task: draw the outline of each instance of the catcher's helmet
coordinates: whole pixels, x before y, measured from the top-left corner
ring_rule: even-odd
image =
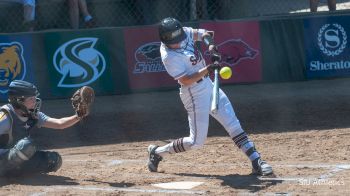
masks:
[[[9,98],[23,98],[27,97],[38,96],[39,94],[38,90],[37,90],[36,86],[31,83],[25,81],[19,80],[14,80],[10,83],[8,93]]]
[[[162,20],[159,25],[159,35],[161,42],[168,45],[169,44],[175,44],[180,42],[184,40],[187,36],[182,27],[183,27],[181,23],[176,19],[174,18],[169,17]]]
[[[37,98],[40,94],[34,84],[25,81],[19,80],[14,80],[10,83],[8,91],[8,97],[9,101],[14,108],[19,109],[23,111],[24,116],[35,115],[33,116],[37,115],[37,112],[40,111],[41,103],[41,99]],[[32,97],[35,96],[36,98],[36,104],[34,109],[31,109],[29,111],[23,103],[24,99],[28,97]]]

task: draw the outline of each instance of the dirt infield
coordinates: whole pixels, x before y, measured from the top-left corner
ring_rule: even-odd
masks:
[[[64,162],[62,167],[58,172],[45,175],[24,176],[20,178],[0,179],[0,195],[30,195],[34,196],[49,195],[252,195],[256,194],[271,195],[350,195],[350,114],[350,78],[289,83],[223,86],[223,88],[232,101],[243,128],[249,133],[263,157],[274,167],[275,175],[263,178],[250,175],[251,167],[246,157],[234,146],[232,141],[220,125],[212,119],[206,144],[202,149],[166,157],[160,165],[161,173],[149,173],[146,167],[147,157],[146,147],[152,143],[161,145],[173,139],[188,135],[187,117],[176,91],[127,95],[107,97],[97,97],[92,115],[82,123],[64,131],[55,131],[41,128],[34,136],[44,149],[53,149],[61,153]],[[68,100],[51,100],[45,101],[42,110],[49,115],[58,117],[73,113]],[[153,184],[172,182],[194,182],[198,185],[188,190],[179,186],[173,188],[161,188]]]

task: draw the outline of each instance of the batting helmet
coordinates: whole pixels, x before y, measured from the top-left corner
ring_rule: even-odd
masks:
[[[159,35],[161,42],[167,45],[170,44],[175,44],[180,42],[184,40],[187,36],[182,27],[183,27],[181,23],[176,19],[174,18],[169,17],[162,20],[159,25]]]

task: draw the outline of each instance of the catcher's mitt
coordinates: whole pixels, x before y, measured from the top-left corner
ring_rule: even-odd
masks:
[[[83,118],[87,116],[89,113],[90,107],[91,105],[94,101],[95,94],[93,88],[92,88],[88,86],[83,86],[74,93],[71,98],[72,106],[79,118]]]

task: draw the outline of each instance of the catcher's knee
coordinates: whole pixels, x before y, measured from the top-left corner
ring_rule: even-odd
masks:
[[[10,150],[8,156],[8,163],[14,167],[18,166],[24,162],[24,161],[28,161],[35,153],[36,151],[36,147],[33,142],[30,138],[24,138],[20,140],[16,143],[16,145],[11,149]]]
[[[47,155],[47,170],[45,171],[50,172],[54,172],[58,170],[62,165],[62,157],[58,154],[60,153],[54,152],[52,152],[48,151],[46,155]]]

